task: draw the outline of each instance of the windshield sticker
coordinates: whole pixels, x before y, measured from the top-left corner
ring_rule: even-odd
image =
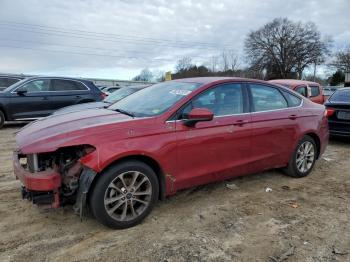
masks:
[[[156,114],[160,112],[160,110],[158,109],[154,109],[153,108],[152,113]]]
[[[175,95],[177,95],[186,96],[192,92],[193,91],[188,90],[174,89],[172,90],[168,93]]]

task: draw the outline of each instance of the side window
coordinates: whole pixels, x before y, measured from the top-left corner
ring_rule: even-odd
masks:
[[[307,87],[305,86],[300,86],[302,87],[297,87],[295,91],[304,96],[305,97],[307,97]]]
[[[317,86],[310,86],[311,92],[311,97],[315,97],[319,95],[320,93],[319,87]]]
[[[282,90],[284,91],[282,91],[284,95],[288,101],[289,106],[292,107],[296,107],[300,105],[302,101],[302,99],[294,95],[289,92]]]
[[[251,92],[252,96],[254,110],[255,112],[262,111],[274,110],[278,109],[287,108],[288,106],[286,99],[285,99],[280,91],[276,88],[255,84],[251,84],[250,87]]]
[[[38,79],[40,80],[35,80],[24,84],[19,88],[15,91],[25,91],[29,93],[32,92],[42,92],[49,91],[50,81],[49,79]]]
[[[186,114],[187,114],[194,108],[206,108],[210,110],[214,113],[214,116],[220,116],[236,114],[240,114],[244,112],[243,105],[243,92],[241,84],[223,84],[210,89],[205,91],[192,99],[190,103],[183,109],[181,118],[186,118]]]
[[[55,79],[53,80],[52,91],[73,91],[82,90],[86,90],[86,87],[82,84],[79,82],[68,80]]]
[[[81,90],[79,91],[87,90],[87,88],[83,83],[79,82],[75,82],[76,86],[76,90]]]

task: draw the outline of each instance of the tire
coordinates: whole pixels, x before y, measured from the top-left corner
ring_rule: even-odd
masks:
[[[3,126],[5,121],[5,117],[3,112],[0,110],[0,130]]]
[[[147,165],[142,162],[136,161],[127,161],[108,168],[105,172],[101,173],[90,195],[89,201],[89,205],[93,215],[98,221],[108,227],[115,229],[122,229],[131,227],[140,223],[151,211],[158,198],[159,192],[159,185],[157,177],[154,171]]]
[[[287,167],[284,170],[287,175],[292,177],[299,178],[304,177],[310,174],[315,164],[317,156],[317,147],[315,142],[313,138],[307,135],[301,139],[295,149]]]

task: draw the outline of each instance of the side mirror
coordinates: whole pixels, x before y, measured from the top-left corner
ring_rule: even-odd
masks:
[[[183,121],[186,126],[193,127],[198,122],[206,121],[210,121],[212,120],[214,116],[213,112],[206,108],[195,108],[191,110],[187,116],[189,117]]]
[[[27,93],[27,90],[20,90],[20,89],[16,91],[17,94],[21,96],[22,96]]]

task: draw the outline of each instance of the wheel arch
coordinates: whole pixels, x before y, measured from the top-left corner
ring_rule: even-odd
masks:
[[[321,147],[321,141],[318,135],[314,132],[308,132],[303,135],[305,136],[310,136],[315,142],[317,149],[317,155],[316,159],[318,159],[320,155]]]
[[[100,172],[97,174],[93,180],[89,190],[89,195],[91,191],[92,192],[97,181],[104,171],[111,167],[126,161],[138,161],[143,163],[149,166],[155,173],[158,179],[159,185],[159,197],[157,197],[161,200],[165,200],[166,194],[166,186],[165,175],[162,168],[158,162],[153,158],[149,156],[143,155],[128,155],[130,156],[125,156],[113,161]]]
[[[5,120],[6,121],[9,119],[6,111],[4,107],[2,107],[4,106],[0,104],[0,111],[4,114]]]

